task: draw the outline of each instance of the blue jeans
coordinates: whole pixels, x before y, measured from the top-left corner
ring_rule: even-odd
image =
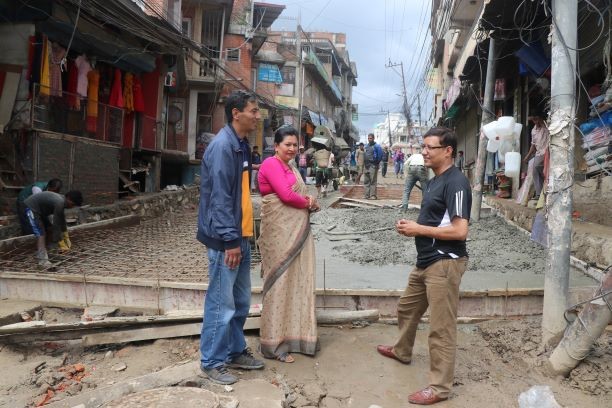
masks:
[[[241,245],[242,256],[240,264],[237,268],[231,269],[224,262],[225,252],[208,248],[209,270],[209,284],[205,299],[204,318],[200,342],[201,364],[204,368],[213,368],[221,366],[238,356],[245,350],[246,346],[243,329],[250,307],[251,288],[250,273],[250,264],[251,256],[249,238],[243,238]]]
[[[299,167],[299,172],[302,177],[302,178],[304,182],[306,181],[307,173],[307,167]]]
[[[427,175],[427,168],[423,166],[409,166],[407,176],[405,182],[404,190],[401,204],[402,208],[406,209],[408,208],[409,198],[411,191],[415,185],[417,181],[419,181],[422,189],[428,180]]]

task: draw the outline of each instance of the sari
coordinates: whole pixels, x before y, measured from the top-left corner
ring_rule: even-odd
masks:
[[[317,331],[315,312],[315,275],[314,242],[310,226],[309,210],[295,208],[284,204],[275,193],[265,195],[262,199],[261,216],[261,235],[258,242],[262,258],[262,272],[264,280],[263,293],[263,304],[260,333],[261,353],[267,358],[277,358],[285,353],[298,353],[314,355],[318,348]],[[297,179],[292,189],[297,193],[306,194],[306,187],[297,169],[290,166]]]

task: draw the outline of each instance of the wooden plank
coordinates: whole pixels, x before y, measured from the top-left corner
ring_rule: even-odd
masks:
[[[332,310],[320,309],[316,311],[317,324],[343,324],[355,321],[365,321],[374,322],[379,320],[380,314],[377,309],[363,310],[352,311],[346,310]]]
[[[202,322],[196,323],[137,329],[132,329],[84,335],[82,339],[83,346],[126,343],[137,341],[168,338],[195,336],[199,336],[202,328]],[[252,317],[246,319],[244,330],[254,330],[260,328],[260,317]]]

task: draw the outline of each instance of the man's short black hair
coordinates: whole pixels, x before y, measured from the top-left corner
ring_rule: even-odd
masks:
[[[59,193],[60,192],[63,185],[62,181],[61,180],[57,178],[52,178],[54,179],[49,180],[45,189],[45,190]]]
[[[83,202],[83,196],[81,192],[76,190],[73,190],[66,193],[65,196],[70,199],[75,206],[82,206]]]
[[[452,157],[455,158],[457,151],[457,139],[456,135],[452,129],[446,127],[440,126],[436,126],[438,127],[433,127],[428,130],[423,137],[424,139],[431,136],[435,136],[439,137],[441,146],[450,146],[452,149]]]
[[[361,142],[360,141],[359,146],[364,146],[364,144],[365,143]]]
[[[245,108],[249,102],[257,102],[255,95],[249,92],[241,90],[236,90],[238,91],[234,91],[227,97],[225,105],[225,111],[228,124],[231,124],[233,120],[232,110],[235,108],[242,112]]]

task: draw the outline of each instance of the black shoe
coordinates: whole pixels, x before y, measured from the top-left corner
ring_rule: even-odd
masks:
[[[227,363],[227,367],[231,368],[235,368],[249,370],[262,369],[264,366],[264,362],[255,358],[251,352],[249,348],[246,348],[241,355],[235,357],[232,361]]]
[[[221,366],[213,368],[205,368],[200,366],[202,372],[212,381],[218,384],[224,385],[228,385],[233,384],[238,381],[238,377],[234,376],[233,374],[229,373],[225,366]]]

